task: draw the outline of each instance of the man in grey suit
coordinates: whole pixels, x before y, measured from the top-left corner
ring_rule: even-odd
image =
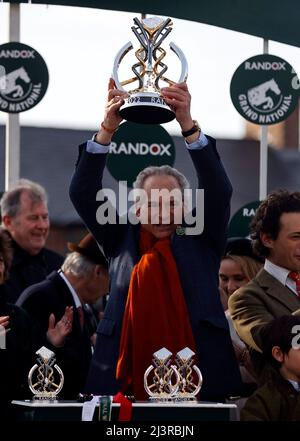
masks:
[[[262,358],[259,354],[261,350],[263,327],[273,319],[284,315],[293,314],[300,315],[300,192],[289,192],[285,190],[280,190],[272,193],[261,203],[251,224],[251,236],[253,240],[254,251],[259,255],[266,258],[264,268],[260,270],[256,277],[245,286],[238,289],[229,299],[229,309],[237,332],[241,338],[250,348],[253,361],[259,376],[264,365]]]

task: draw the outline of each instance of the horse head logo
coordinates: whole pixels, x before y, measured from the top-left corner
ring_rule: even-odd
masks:
[[[0,89],[3,95],[7,95],[12,94],[12,98],[19,98],[23,97],[24,93],[24,88],[18,83],[17,85],[17,80],[21,80],[26,83],[30,83],[30,78],[24,67],[15,70],[7,74],[0,77]]]
[[[253,107],[260,106],[265,110],[269,109],[269,110],[273,109],[274,105],[274,101],[271,96],[267,95],[267,92],[272,91],[277,95],[281,95],[281,91],[274,79],[272,79],[248,90],[248,98],[249,102]]]

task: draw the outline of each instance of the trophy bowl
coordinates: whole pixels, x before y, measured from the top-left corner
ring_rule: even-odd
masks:
[[[132,93],[130,97],[124,101],[125,103],[120,110],[120,115],[126,120],[137,123],[148,124],[160,124],[165,123],[171,121],[175,118],[175,114],[165,102],[162,97],[158,96],[158,93],[154,92],[140,92],[136,93]]]
[[[175,118],[175,114],[164,100],[161,91],[161,82],[170,85],[176,84],[164,75],[168,68],[166,64],[162,61],[167,52],[160,46],[172,29],[172,22],[170,18],[164,20],[158,17],[151,17],[140,20],[134,17],[134,26],[131,28],[140,43],[140,48],[134,53],[138,61],[131,67],[135,77],[122,81],[119,78],[119,68],[122,61],[125,56],[133,47],[131,42],[126,43],[120,50],[115,57],[112,76],[115,82],[117,89],[127,92],[129,97],[125,99],[124,105],[120,109],[120,115],[125,119],[132,122],[146,124],[159,124],[169,122]],[[186,81],[188,70],[186,58],[181,49],[172,42],[169,45],[172,51],[177,55],[181,63],[181,72],[180,77],[177,82],[181,82]],[[128,90],[123,87],[138,81],[138,87]]]

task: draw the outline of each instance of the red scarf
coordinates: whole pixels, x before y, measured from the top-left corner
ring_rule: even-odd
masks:
[[[179,351],[187,346],[195,352],[195,344],[188,313],[175,260],[172,253],[170,238],[157,240],[152,234],[141,228],[140,241],[141,259],[133,268],[123,320],[122,330],[116,376],[121,381],[123,394],[134,395],[136,400],[144,400],[148,398],[143,385],[144,372],[152,362],[152,354],[164,346],[175,355]]]

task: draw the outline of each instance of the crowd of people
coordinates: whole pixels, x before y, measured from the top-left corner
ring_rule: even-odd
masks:
[[[102,179],[112,137],[122,121],[119,111],[127,94],[116,89],[114,82],[110,79],[103,121],[94,137],[79,147],[79,155],[70,187],[70,198],[87,229],[87,233],[78,244],[68,244],[69,253],[65,257],[45,248],[50,226],[46,192],[40,185],[28,180],[21,180],[1,197],[0,269],[0,342],[5,341],[5,348],[0,348],[0,405],[8,418],[12,416],[11,400],[31,397],[26,378],[39,348],[45,346],[55,352],[58,364],[64,372],[65,382],[60,398],[76,400],[79,393],[114,395],[120,392],[137,400],[147,399],[144,383],[144,372],[152,362],[153,354],[164,346],[174,354],[188,346],[195,354],[195,360],[204,378],[198,400],[225,402],[233,397],[242,397],[241,420],[300,420],[300,352],[296,332],[300,330],[300,193],[283,190],[274,191],[261,203],[251,224],[250,238],[227,238],[226,233],[230,214],[231,184],[222,164],[214,139],[204,134],[191,115],[191,96],[185,82],[161,89],[163,97],[174,113],[185,141],[185,146],[198,177],[198,187],[204,190],[204,230],[198,234],[190,234],[184,220],[178,225],[178,213],[184,210],[183,194],[188,185],[187,178],[171,166],[149,167],[139,173],[133,186],[143,195],[136,201],[134,215],[137,222],[117,218],[115,223],[101,222],[95,212],[108,201],[95,196],[102,190]],[[108,297],[103,315],[94,306],[101,297]],[[161,192],[158,201],[153,199],[153,190]]]

